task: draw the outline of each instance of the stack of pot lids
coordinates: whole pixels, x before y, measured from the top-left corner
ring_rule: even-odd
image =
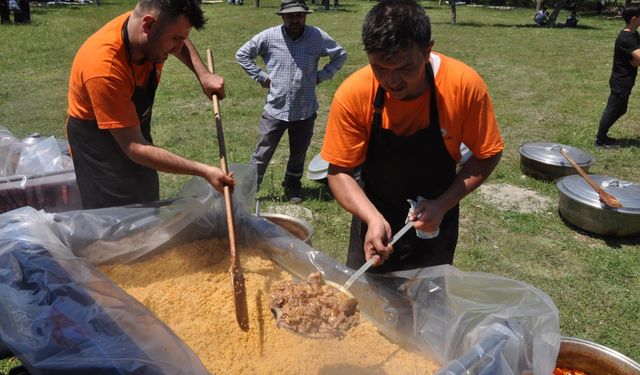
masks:
[[[464,164],[473,154],[473,152],[463,143],[462,142],[460,148],[461,158],[458,164]]]
[[[307,177],[311,180],[321,180],[326,178],[328,169],[329,163],[322,158],[320,154],[317,154],[308,165]]]
[[[45,139],[46,138],[42,137],[40,133],[31,133],[21,140],[21,142],[28,145],[32,145],[41,141]]]
[[[622,212],[640,214],[640,186],[631,182],[620,180],[609,176],[595,175],[588,176],[605,191],[613,196],[621,203],[623,207],[615,210]],[[556,185],[560,192],[569,198],[581,203],[594,207],[601,208],[606,206],[600,202],[598,193],[579,175],[572,175],[561,178],[557,181]]]
[[[578,165],[584,168],[593,165],[595,162],[594,158],[588,153],[584,151],[574,147],[562,144],[547,142],[534,142],[522,145],[519,149],[520,154],[524,157],[546,164],[557,166],[571,166],[570,162],[559,152],[560,149],[564,150]]]

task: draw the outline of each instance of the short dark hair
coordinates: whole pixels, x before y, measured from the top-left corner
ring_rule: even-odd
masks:
[[[362,39],[366,53],[373,53],[384,52],[387,56],[391,56],[399,50],[409,48],[415,43],[420,47],[426,47],[431,41],[431,31],[430,20],[423,7],[414,0],[381,0],[367,13],[362,29]]]
[[[137,7],[142,10],[149,10],[153,9],[159,11],[159,18],[164,19],[173,20],[181,16],[185,16],[196,30],[201,30],[206,22],[201,6],[201,0],[139,0]]]
[[[640,7],[632,6],[634,7],[628,7],[622,10],[622,16],[627,25],[631,22],[632,17],[640,17]]]

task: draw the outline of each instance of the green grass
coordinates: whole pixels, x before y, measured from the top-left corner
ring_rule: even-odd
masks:
[[[525,142],[546,141],[569,144],[592,153],[598,162],[589,171],[640,183],[640,150],[637,146],[615,150],[595,150],[592,143],[607,96],[613,42],[623,22],[579,13],[579,29],[544,29],[532,27],[532,9],[501,10],[458,6],[458,26],[449,25],[449,9],[429,0],[423,3],[432,17],[435,50],[464,61],[481,73],[489,88],[506,145],[504,157],[489,181],[532,189],[557,202],[559,196],[554,184],[523,177],[520,169],[518,147]],[[560,309],[561,334],[587,339],[610,347],[640,361],[640,312],[640,246],[638,238],[614,239],[593,236],[566,226],[553,206],[539,215],[500,211],[474,193],[462,202],[461,234],[454,265],[465,271],[485,271],[525,281],[548,293]],[[111,18],[133,7],[133,1],[105,1],[101,7],[87,6],[33,7],[33,25],[0,27],[0,124],[8,127],[19,137],[35,131],[64,138],[67,80],[74,53],[85,38]],[[219,4],[204,4],[209,21],[204,31],[192,33],[192,38],[203,54],[207,46],[214,52],[217,71],[225,77],[227,96],[221,103],[229,162],[248,162],[257,138],[265,91],[245,75],[233,58],[236,50],[256,32],[279,23],[276,0],[267,0],[259,10],[248,4],[242,7]],[[179,154],[208,163],[219,163],[211,103],[205,98],[191,72],[174,59],[168,59],[154,106],[154,142]],[[360,28],[365,14],[374,2],[353,0],[341,2],[339,11],[316,11],[308,17],[308,23],[323,28],[347,49],[350,59],[333,80],[318,86],[320,109],[308,160],[320,150],[328,108],[339,82],[367,62],[360,43]],[[324,185],[304,179],[303,187],[308,199],[301,204],[313,213],[314,247],[344,261],[351,218],[331,199]],[[286,204],[280,186],[288,153],[286,136],[274,157],[259,194],[264,206]],[[628,113],[612,127],[611,136],[638,140],[640,136],[640,95],[632,94]],[[162,174],[162,197],[173,197],[188,177]]]

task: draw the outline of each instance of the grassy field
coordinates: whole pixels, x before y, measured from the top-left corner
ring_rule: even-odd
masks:
[[[526,142],[543,141],[566,143],[592,153],[598,162],[589,171],[640,183],[640,94],[632,94],[629,113],[616,123],[609,135],[629,140],[628,146],[617,150],[598,150],[592,146],[598,122],[607,98],[613,41],[624,22],[620,19],[607,19],[580,13],[578,29],[543,29],[532,26],[532,9],[498,9],[458,6],[458,26],[449,25],[449,9],[431,0],[423,3],[432,18],[435,50],[464,61],[481,73],[489,88],[506,145],[502,160],[489,182],[493,184],[508,184],[533,190],[555,202],[538,214],[527,214],[500,210],[475,192],[461,203],[461,233],[454,265],[465,271],[485,271],[525,281],[549,294],[560,310],[561,333],[604,344],[640,362],[640,238],[602,238],[568,227],[557,213],[558,192],[554,184],[524,177],[520,169],[518,147]],[[103,1],[101,5],[32,7],[33,25],[0,27],[0,123],[20,137],[33,131],[64,138],[64,130],[68,73],[76,50],[85,39],[109,19],[133,7],[134,1]],[[222,3],[204,5],[209,21],[204,31],[192,33],[192,38],[203,54],[208,46],[214,51],[217,71],[225,77],[227,97],[221,104],[229,162],[248,162],[255,144],[265,91],[247,77],[234,60],[235,51],[255,33],[279,23],[276,0],[262,0],[261,8],[232,6]],[[154,139],[156,144],[193,159],[218,164],[212,109],[192,74],[173,57],[166,64],[154,109]],[[367,62],[360,41],[360,29],[364,15],[374,2],[345,0],[337,10],[316,10],[306,21],[325,30],[346,48],[350,58],[334,79],[318,87],[320,107],[308,160],[321,149],[326,116],[334,91],[344,78]],[[307,199],[300,205],[314,226],[313,246],[342,261],[345,257],[350,218],[331,198],[324,185],[304,179],[303,186]],[[285,138],[267,173],[259,195],[263,206],[287,206],[280,187],[288,152]],[[162,197],[173,197],[188,177],[162,174]],[[562,11],[559,20],[566,18],[568,12]]]

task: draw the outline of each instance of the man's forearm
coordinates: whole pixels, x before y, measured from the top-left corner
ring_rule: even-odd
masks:
[[[371,202],[355,180],[351,175],[343,172],[333,173],[331,169],[327,177],[330,188],[336,201],[347,211],[362,220],[363,222],[368,223],[381,214],[379,212]]]
[[[135,162],[145,166],[162,172],[178,174],[192,175],[204,177],[207,167],[205,164],[190,160],[172,153],[172,152],[150,144],[136,144],[131,146],[127,153],[128,157]]]
[[[182,50],[176,56],[182,63],[195,73],[198,78],[202,77],[202,74],[208,72],[208,68],[206,67],[193,43],[188,39],[186,39],[183,46]]]
[[[452,208],[460,202],[463,198],[481,185],[493,171],[497,165],[500,159],[502,154],[501,153],[485,159],[478,159],[474,156],[468,159],[452,184],[437,200],[448,210]]]

